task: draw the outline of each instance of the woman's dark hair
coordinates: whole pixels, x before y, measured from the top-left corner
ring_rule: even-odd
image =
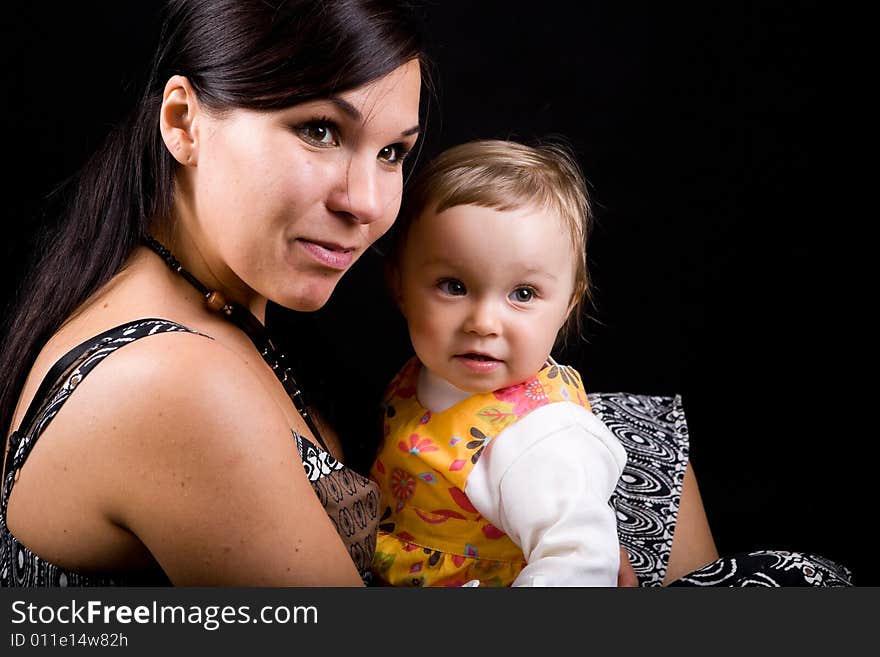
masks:
[[[165,5],[160,39],[141,100],[127,120],[115,129],[66,190],[65,209],[57,231],[42,238],[41,256],[18,295],[17,308],[6,317],[6,337],[0,351],[0,428],[9,428],[17,399],[28,373],[45,343],[80,306],[120,271],[153,222],[171,216],[176,163],[161,140],[158,117],[165,82],[174,74],[186,75],[203,106],[218,113],[233,108],[271,110],[342,92],[376,80],[414,58],[420,61],[424,80],[428,79],[420,18],[410,3],[393,0],[171,0]]]

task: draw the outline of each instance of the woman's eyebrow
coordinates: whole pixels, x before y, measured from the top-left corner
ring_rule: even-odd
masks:
[[[353,120],[360,122],[363,118],[361,112],[353,105],[344,99],[338,96],[331,96],[327,99],[338,107]]]
[[[360,122],[363,120],[363,115],[356,107],[346,100],[338,96],[330,96],[328,100],[338,107],[350,118],[355,121]],[[420,125],[416,125],[403,131],[400,136],[404,137],[409,136],[420,132]]]

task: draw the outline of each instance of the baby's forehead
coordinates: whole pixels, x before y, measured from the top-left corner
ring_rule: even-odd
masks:
[[[412,226],[406,248],[410,253],[417,252],[424,263],[428,260],[482,259],[487,267],[497,266],[502,260],[510,264],[511,258],[527,262],[538,262],[548,259],[564,258],[564,252],[572,251],[572,239],[561,216],[543,206],[525,204],[514,207],[499,208],[486,205],[460,204],[446,208],[435,207],[419,216]]]
[[[555,208],[539,202],[517,202],[503,205],[484,203],[462,203],[446,206],[435,204],[428,207],[414,218],[408,232],[417,232],[423,240],[441,240],[468,244],[471,239],[484,241],[492,239],[491,235],[504,236],[508,242],[520,235],[522,240],[539,239],[546,248],[575,248],[575,237],[565,217]],[[552,236],[552,243],[545,242],[546,236]]]
[[[435,201],[426,205],[423,209],[414,219],[413,223],[427,219],[442,219],[452,211],[464,215],[473,216],[476,223],[485,210],[489,210],[498,215],[504,216],[513,222],[517,219],[527,217],[550,224],[565,223],[564,218],[557,208],[538,200],[513,199],[503,202],[490,202],[444,203]]]

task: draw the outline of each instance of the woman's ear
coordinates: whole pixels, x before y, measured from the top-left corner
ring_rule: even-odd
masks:
[[[198,144],[196,127],[197,119],[200,109],[194,90],[186,77],[174,74],[166,83],[160,113],[160,130],[164,143],[176,161],[185,166],[195,166],[198,158]]]

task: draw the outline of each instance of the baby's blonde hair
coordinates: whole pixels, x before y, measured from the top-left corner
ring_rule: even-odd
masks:
[[[586,260],[586,245],[593,221],[585,180],[575,157],[569,148],[558,142],[539,143],[532,146],[513,141],[493,140],[478,140],[455,146],[443,152],[429,163],[414,180],[406,195],[403,207],[395,228],[390,261],[392,268],[399,263],[410,227],[429,207],[438,213],[455,206],[474,205],[505,211],[531,206],[548,209],[561,217],[568,228],[575,264],[575,284],[572,297],[573,307],[560,336],[581,335],[584,307],[591,298],[591,286]]]

